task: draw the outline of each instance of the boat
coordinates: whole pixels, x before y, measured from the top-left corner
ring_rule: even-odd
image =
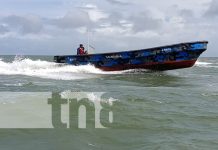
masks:
[[[197,41],[195,42],[189,42],[170,45],[164,46],[145,49],[133,50],[117,52],[104,53],[94,54],[78,55],[74,55],[54,56],[54,62],[59,63],[63,63],[77,66],[82,65],[86,65],[90,64],[104,71],[116,71],[134,69],[144,69],[160,71],[170,70],[177,69],[188,68],[193,66],[201,54],[207,49],[208,41]]]

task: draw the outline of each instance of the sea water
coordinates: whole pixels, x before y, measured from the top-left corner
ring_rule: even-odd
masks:
[[[18,149],[16,150],[61,149],[106,149],[110,150],[115,149],[121,150],[122,149],[149,149],[162,150],[188,149],[193,150],[218,149],[218,58],[200,58],[192,68],[161,72],[154,72],[146,70],[132,70],[112,72],[105,72],[98,69],[91,65],[83,66],[74,66],[54,63],[51,56],[0,56],[0,149],[5,150]],[[80,116],[73,114],[78,102],[74,103],[71,99],[80,99],[85,98],[86,114],[86,125],[77,126],[77,119],[84,123]],[[60,101],[60,106],[57,110],[51,108]],[[102,106],[98,108],[100,111],[95,110],[97,102]],[[58,118],[57,114],[61,112]]]

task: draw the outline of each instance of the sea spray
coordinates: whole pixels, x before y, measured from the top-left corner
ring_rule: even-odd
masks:
[[[122,71],[118,72],[105,72],[100,70],[96,68],[92,65],[76,66],[64,64],[59,64],[52,62],[47,61],[38,59],[39,60],[33,60],[29,58],[25,58],[15,57],[15,59],[11,62],[6,62],[2,60],[0,60],[0,74],[3,75],[23,75],[35,77],[45,78],[49,79],[66,80],[73,80],[80,79],[93,78],[97,76],[95,75],[112,74],[120,74],[124,73]]]
[[[200,67],[213,68],[218,68],[218,64],[213,62],[199,61],[198,60],[195,64],[195,66]]]

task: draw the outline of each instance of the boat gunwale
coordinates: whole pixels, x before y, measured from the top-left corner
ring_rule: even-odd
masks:
[[[185,44],[191,44],[200,43],[204,43],[208,44],[210,42],[206,41],[196,41],[194,42],[186,42],[175,44],[163,46],[156,47],[150,48],[141,49],[135,50],[130,50],[117,52],[113,52],[99,53],[93,54],[77,55],[56,55],[53,57],[81,57],[99,55],[113,55],[121,53],[132,52],[145,51],[152,50],[150,51],[162,48],[166,48],[180,45]]]

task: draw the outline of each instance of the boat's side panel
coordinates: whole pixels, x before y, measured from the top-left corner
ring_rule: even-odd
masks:
[[[157,70],[168,70],[173,69],[184,68],[193,66],[195,62],[202,52],[206,50],[207,46],[207,42],[196,42],[194,43],[187,43],[169,46],[167,47],[161,47],[153,49],[148,49],[133,51],[128,51],[116,53],[98,54],[93,55],[73,56],[56,56],[54,61],[61,63],[65,63],[75,65],[81,65],[92,64],[101,69],[109,71],[118,70],[132,69],[139,68]]]
[[[99,69],[106,71],[115,71],[131,69],[140,69],[157,70],[159,71],[170,70],[184,68],[188,68],[193,66],[195,64],[196,60],[187,60],[185,61],[170,61],[162,63],[148,63],[136,65],[119,65],[112,67],[102,67]]]

